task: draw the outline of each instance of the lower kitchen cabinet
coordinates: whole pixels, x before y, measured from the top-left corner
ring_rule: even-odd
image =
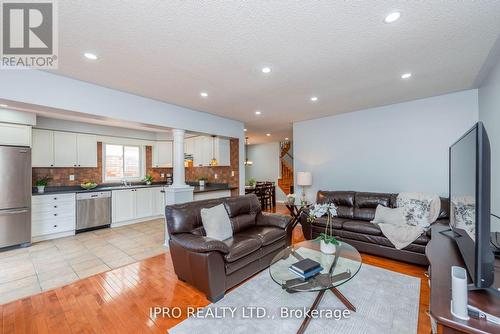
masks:
[[[32,196],[32,242],[57,238],[74,234],[76,226],[76,205],[75,192],[68,194],[64,194],[40,195]]]
[[[124,225],[128,223],[133,223],[150,219],[163,215],[163,209],[159,210],[164,205],[163,192],[162,194],[163,187],[152,187],[150,188],[143,188],[116,190],[112,191],[112,224],[117,225]]]

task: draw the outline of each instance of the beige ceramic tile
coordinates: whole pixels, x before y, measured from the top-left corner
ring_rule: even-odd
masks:
[[[76,270],[76,272],[78,276],[80,279],[104,272],[110,270],[110,267],[106,265],[104,263],[99,265],[81,270]]]
[[[41,289],[44,291],[63,286],[71,283],[78,280],[78,276],[73,272],[70,273],[62,274],[51,278],[46,280],[40,280]]]
[[[39,293],[41,289],[36,276],[33,275],[25,278],[4,284],[0,284],[0,304],[8,303],[8,302],[22,298]]]

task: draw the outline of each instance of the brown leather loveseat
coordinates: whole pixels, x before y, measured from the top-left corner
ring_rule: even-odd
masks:
[[[334,236],[354,246],[358,251],[416,264],[427,265],[428,261],[425,252],[425,248],[430,239],[430,232],[425,232],[411,244],[398,251],[393,245],[382,233],[378,226],[370,222],[375,216],[376,206],[381,205],[392,208],[396,207],[397,194],[383,193],[374,193],[347,191],[318,191],[316,203],[334,203],[337,207],[337,217],[333,217]],[[305,239],[314,239],[325,229],[326,217],[320,218],[312,223],[308,223],[306,212],[300,217]],[[448,224],[449,206],[447,199],[441,198],[441,210],[437,222]]]
[[[244,196],[198,201],[174,205],[166,207],[166,214],[167,226],[170,237],[169,242],[171,255],[175,271],[179,279],[188,283],[205,293],[208,299],[214,302],[222,298],[227,290],[269,266],[272,259],[278,252],[289,245],[291,241],[291,230],[290,217],[281,215],[262,213],[258,197],[253,194]],[[223,203],[232,223],[233,237],[220,241],[206,237],[201,218],[200,212],[201,208],[209,208]]]

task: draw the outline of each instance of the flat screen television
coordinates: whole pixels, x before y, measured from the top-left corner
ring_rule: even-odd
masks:
[[[490,171],[490,144],[486,131],[482,122],[478,122],[449,148],[449,187],[450,209],[450,226],[454,233],[454,238],[458,246],[470,276],[473,282],[473,288],[482,289],[491,287],[494,281],[494,255],[490,245],[490,190],[491,186]]]

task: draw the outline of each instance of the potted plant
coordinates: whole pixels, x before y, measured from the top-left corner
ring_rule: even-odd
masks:
[[[253,178],[250,179],[246,181],[246,186],[253,187],[255,186],[256,182],[257,181]]]
[[[145,181],[147,185],[151,185],[153,180],[153,176],[149,174],[146,174],[143,180],[144,181]]]
[[[207,180],[208,182],[208,178],[204,177],[198,177],[197,180],[199,182],[199,186],[202,187],[204,187],[206,183]]]
[[[320,249],[322,253],[329,254],[334,254],[336,250],[336,246],[341,244],[333,235],[333,230],[332,217],[337,215],[337,207],[333,204],[316,204],[309,210],[308,221],[313,222],[318,218],[323,217],[326,213],[327,217],[327,221],[325,227],[325,231],[318,236],[316,240],[320,240]]]
[[[44,193],[44,190],[48,183],[48,181],[51,179],[48,177],[44,177],[40,179],[38,179],[35,183],[35,185],[37,188],[38,193]]]

